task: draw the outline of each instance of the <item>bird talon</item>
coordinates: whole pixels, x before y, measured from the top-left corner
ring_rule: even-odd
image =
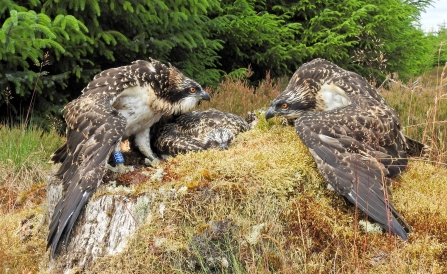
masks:
[[[134,167],[132,166],[125,166],[125,165],[121,163],[122,164],[118,164],[114,167],[108,164],[107,163],[106,168],[112,171],[112,172],[119,173],[125,173],[129,172],[134,171]]]
[[[157,157],[153,155],[149,156],[151,157],[144,158],[146,159],[144,161],[145,165],[151,166],[155,166],[161,163],[161,160]]]

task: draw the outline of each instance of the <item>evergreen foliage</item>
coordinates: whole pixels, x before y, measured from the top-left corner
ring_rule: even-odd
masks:
[[[427,51],[424,59],[423,60],[428,67],[429,68],[438,66],[440,68],[447,63],[447,27],[444,23],[444,25],[440,25],[438,29],[429,32],[424,39],[424,41],[429,47],[430,51]]]
[[[11,1],[3,1],[1,5],[2,16],[9,15],[4,22],[0,30],[0,80],[0,107],[7,109],[3,106],[8,103],[8,110],[17,113],[19,104],[9,104],[15,97],[19,100],[23,98],[30,100],[34,90],[38,93],[39,103],[44,105],[47,100],[53,102],[62,101],[67,96],[56,90],[54,86],[66,87],[67,71],[58,71],[54,73],[49,73],[40,69],[44,61],[44,56],[47,51],[51,51],[54,58],[59,59],[64,55],[70,54],[68,45],[75,46],[88,40],[85,34],[88,30],[82,22],[70,15],[60,15],[53,19],[43,13],[38,13],[25,7],[17,5]],[[5,90],[11,90],[11,95],[6,94]],[[51,108],[45,108],[46,112],[51,112]]]
[[[291,1],[278,0],[269,2],[267,9],[277,14],[289,14],[289,21],[300,23],[303,28],[295,38],[295,40],[305,45],[306,50],[301,58],[304,62],[318,57],[330,60],[347,69],[353,70],[363,75],[374,78],[383,76],[385,65],[387,72],[400,71],[403,77],[420,72],[420,57],[427,49],[423,41],[423,32],[412,24],[419,18],[421,10],[429,5],[431,1],[377,0],[311,1],[303,1],[299,3]],[[296,64],[294,69],[300,65]]]
[[[303,29],[299,23],[295,23],[291,21],[287,22],[290,16],[287,12],[279,14],[269,13],[263,1],[255,1],[238,0],[234,1],[222,1],[222,10],[218,13],[211,16],[228,18],[229,23],[225,25],[216,33],[216,37],[224,41],[224,47],[219,53],[223,70],[228,73],[242,68],[246,68],[251,65],[255,74],[254,79],[259,80],[265,75],[266,70],[271,70],[273,76],[284,75],[293,71],[289,66],[297,64],[302,61],[302,56],[307,56],[306,46],[295,39],[295,38]]]
[[[428,50],[424,41],[424,35],[423,31],[415,27],[413,23],[419,18],[421,9],[430,3],[427,1],[414,1],[394,0],[390,1],[386,0],[375,1],[367,0],[375,4],[377,8],[372,11],[368,21],[364,22],[365,30],[361,33],[369,32],[371,36],[380,39],[380,47],[377,47],[378,43],[374,43],[371,39],[365,39],[360,41],[359,48],[369,48],[374,49],[386,59],[386,72],[398,72],[403,79],[408,79],[409,76],[419,74],[423,72],[424,63],[421,58],[424,54],[424,52]],[[373,67],[375,73],[380,76],[384,74],[385,70]],[[375,56],[371,56],[370,59],[378,58]]]
[[[44,117],[48,114],[60,113],[62,106],[79,95],[83,87],[101,70],[126,64],[134,60],[152,57],[163,62],[170,62],[189,76],[197,80],[202,84],[216,86],[225,74],[239,75],[250,65],[254,73],[250,80],[257,83],[270,71],[272,77],[291,75],[302,63],[317,57],[328,59],[345,68],[353,70],[378,82],[389,72],[399,72],[401,78],[423,72],[431,57],[426,54],[435,50],[439,40],[433,35],[426,36],[415,24],[422,10],[434,0],[381,0],[307,1],[273,0],[188,0],[184,1],[140,0],[33,0],[25,3],[9,0],[0,0],[0,18],[2,23],[0,34],[0,114],[9,118],[23,116],[24,111],[34,100],[33,93],[35,89],[34,116]],[[43,58],[47,51],[49,55],[48,61]]]

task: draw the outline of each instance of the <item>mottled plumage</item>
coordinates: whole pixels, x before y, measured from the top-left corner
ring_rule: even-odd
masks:
[[[197,105],[200,100],[210,100],[209,96],[199,84],[183,75],[179,70],[172,66],[152,59],[148,61],[136,61],[129,65],[106,70],[96,75],[83,91],[81,96],[68,104],[64,110],[64,115],[67,125],[67,142],[50,157],[52,162],[62,164],[55,175],[63,180],[64,195],[56,206],[52,218],[48,237],[47,248],[51,246],[51,255],[55,255],[62,236],[65,235],[65,245],[75,222],[80,212],[101,182],[105,171],[107,162],[112,151],[119,152],[121,141],[133,135],[135,144],[145,157],[152,161],[156,160],[156,156],[151,150],[149,137],[150,127],[163,116],[180,114],[189,111]]]
[[[236,135],[249,129],[248,123],[240,117],[234,114],[223,112],[214,109],[210,109],[205,111],[194,111],[186,113],[174,118],[171,122],[160,126],[153,137],[153,145],[157,152],[165,157],[193,151],[198,151],[217,148],[222,149],[227,149]]]
[[[344,197],[377,222],[385,229],[390,231],[405,240],[411,230],[388,199],[390,179],[404,171],[407,165],[406,138],[402,133],[398,115],[373,88],[358,74],[345,70],[326,60],[317,59],[301,66],[294,74],[287,87],[278,97],[274,99],[266,114],[267,119],[275,115],[279,115],[289,118],[296,118],[295,125],[298,136],[308,148],[316,162],[319,170],[327,182],[328,187]]]

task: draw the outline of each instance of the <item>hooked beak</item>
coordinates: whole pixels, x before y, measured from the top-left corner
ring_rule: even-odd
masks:
[[[210,99],[211,99],[209,94],[204,90],[202,89],[201,93],[199,94],[201,99],[206,101],[210,101]]]
[[[266,114],[265,115],[265,119],[267,120],[275,116],[276,113],[274,109],[272,108],[274,107],[269,107],[267,110]]]
[[[225,143],[224,143],[220,145],[219,148],[221,150],[227,150],[228,149],[228,145]]]

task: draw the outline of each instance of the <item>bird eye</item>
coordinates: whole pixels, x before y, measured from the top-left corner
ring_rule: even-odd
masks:
[[[233,141],[233,139],[231,137],[229,140],[229,143],[232,143]]]
[[[287,109],[288,108],[288,104],[287,103],[283,103],[281,107],[283,109]]]
[[[190,93],[195,93],[196,92],[196,88],[192,87],[190,89]]]

